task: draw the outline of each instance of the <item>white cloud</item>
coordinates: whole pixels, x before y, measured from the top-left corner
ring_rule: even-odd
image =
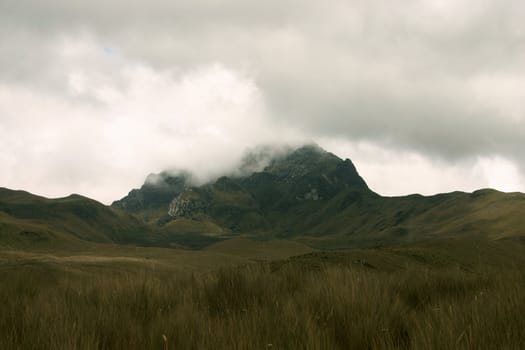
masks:
[[[395,196],[416,193],[427,195],[455,191],[471,192],[483,188],[493,188],[507,192],[525,189],[525,179],[513,162],[500,156],[475,157],[470,159],[452,163],[427,157],[423,154],[411,151],[405,152],[389,149],[379,144],[364,142],[350,142],[339,139],[320,139],[320,144],[342,157],[352,159],[360,174],[367,182],[371,189],[383,195]]]
[[[109,203],[142,183],[147,173],[176,167],[196,172],[201,181],[230,170],[248,147],[258,143],[278,142],[281,138],[294,139],[293,133],[282,130],[273,130],[265,119],[263,98],[250,77],[219,64],[211,64],[182,72],[177,70],[159,71],[147,65],[122,58],[117,68],[110,62],[87,63],[102,54],[95,42],[65,48],[62,58],[64,85],[71,94],[61,96],[14,86],[0,86],[0,100],[2,117],[0,143],[3,150],[9,150],[10,157],[1,152],[9,166],[0,175],[0,181],[4,186],[22,188],[49,196],[61,196],[73,192],[78,192]]]
[[[80,192],[109,202],[141,183],[147,173],[174,167],[195,170],[205,179],[230,167],[247,147],[267,142],[317,140],[339,155],[351,157],[372,187],[384,194],[427,193],[491,186],[503,189],[525,190],[522,179],[525,168],[522,145],[525,138],[524,69],[525,2],[514,0],[405,1],[401,4],[387,0],[303,2],[296,0],[284,0],[277,3],[235,0],[176,2],[150,0],[72,2],[68,0],[0,1],[0,160],[5,167],[0,176],[0,185],[25,189],[48,195],[64,195],[70,192]],[[490,166],[503,169],[497,174]]]
[[[498,189],[505,192],[512,192],[525,189],[525,179],[515,164],[504,157],[496,156],[492,157],[483,157],[478,160],[475,169],[479,171],[486,184],[485,187]]]

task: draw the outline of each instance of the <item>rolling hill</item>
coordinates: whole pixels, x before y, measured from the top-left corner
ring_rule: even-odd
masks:
[[[59,245],[75,245],[84,242],[153,244],[154,240],[149,227],[133,216],[124,212],[111,208],[91,199],[78,195],[71,195],[64,198],[50,199],[34,195],[24,191],[15,191],[0,187],[0,243],[7,245],[31,245],[44,246],[48,244]]]

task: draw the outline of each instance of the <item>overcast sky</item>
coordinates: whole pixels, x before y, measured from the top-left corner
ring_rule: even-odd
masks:
[[[351,158],[372,189],[384,195],[423,194],[490,187],[506,191],[525,191],[525,23],[525,1],[516,0],[333,0],[317,1],[281,0],[277,1],[217,0],[167,1],[155,0],[0,0],[0,185],[55,197],[77,192],[108,203],[125,195],[131,188],[140,186],[147,174],[165,169],[190,169],[203,179],[218,175],[233,167],[246,149],[261,144],[315,142],[343,158]]]

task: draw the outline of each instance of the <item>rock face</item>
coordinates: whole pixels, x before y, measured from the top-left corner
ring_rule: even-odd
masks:
[[[201,200],[198,194],[194,191],[190,189],[180,194],[173,199],[169,205],[168,215],[174,218],[181,217],[193,217],[197,213],[201,213],[206,211],[207,205],[205,201]]]
[[[160,174],[150,174],[146,181],[140,189],[134,189],[125,197],[120,200],[115,201],[112,206],[125,210],[129,212],[136,213],[147,210],[167,208],[172,200],[190,186],[191,182],[191,175],[187,173],[181,173],[176,175],[172,175],[166,171]]]
[[[305,200],[312,200],[316,201],[322,199],[319,195],[317,190],[316,188],[312,188],[309,192],[304,195],[302,199]]]

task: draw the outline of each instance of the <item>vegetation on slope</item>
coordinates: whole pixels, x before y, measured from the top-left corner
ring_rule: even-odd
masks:
[[[88,349],[262,349],[268,348],[349,349],[519,349],[525,341],[525,283],[523,245],[518,242],[452,242],[458,251],[448,249],[446,240],[431,246],[413,246],[391,250],[378,249],[333,253],[314,253],[280,262],[251,264],[190,275],[149,268],[126,270],[111,268],[93,275],[77,274],[68,269],[58,270],[36,262],[23,268],[18,265],[0,264],[4,284],[0,288],[0,349],[50,349],[65,348]],[[484,245],[465,257],[460,253],[471,244]],[[499,249],[507,253],[502,258]]]
[[[180,234],[211,235],[245,234],[260,238],[276,237],[300,239],[313,246],[327,248],[384,246],[417,241],[439,236],[449,236],[475,233],[494,239],[525,235],[525,195],[518,193],[504,193],[492,190],[482,190],[471,193],[455,192],[426,197],[419,195],[396,197],[383,197],[370,190],[349,159],[343,160],[313,144],[273,158],[264,169],[239,176],[224,176],[213,182],[202,186],[172,186],[168,183],[180,183],[179,177],[171,177],[165,173],[160,178],[163,182],[156,191],[168,188],[173,200],[163,197],[161,202],[153,195],[152,184],[147,184],[115,204],[119,207],[132,206],[138,197],[144,199],[144,209],[155,205],[155,210],[148,209],[132,211],[161,228],[168,240],[180,238]],[[145,197],[151,198],[151,204]]]
[[[292,238],[317,248],[372,247],[393,245],[421,241],[429,238],[476,234],[491,239],[525,236],[525,195],[518,193],[503,193],[493,190],[480,190],[473,193],[454,192],[427,197],[419,195],[399,197],[383,197],[370,190],[349,159],[343,160],[311,144],[269,160],[267,166],[254,172],[222,177],[211,183],[193,187],[191,175],[185,173],[175,176],[165,173],[150,176],[142,188],[131,191],[128,196],[108,207],[87,198],[77,195],[56,199],[38,197],[25,192],[0,189],[0,244],[16,245],[33,243],[86,241],[199,248],[241,235],[257,239]]]
[[[64,198],[50,199],[38,196],[22,191],[15,191],[0,187],[0,243],[7,244],[53,244],[58,242],[75,244],[81,241],[150,244],[154,243],[154,237],[150,236],[151,229],[132,215],[119,210],[113,209],[91,199],[77,195],[72,195]]]

